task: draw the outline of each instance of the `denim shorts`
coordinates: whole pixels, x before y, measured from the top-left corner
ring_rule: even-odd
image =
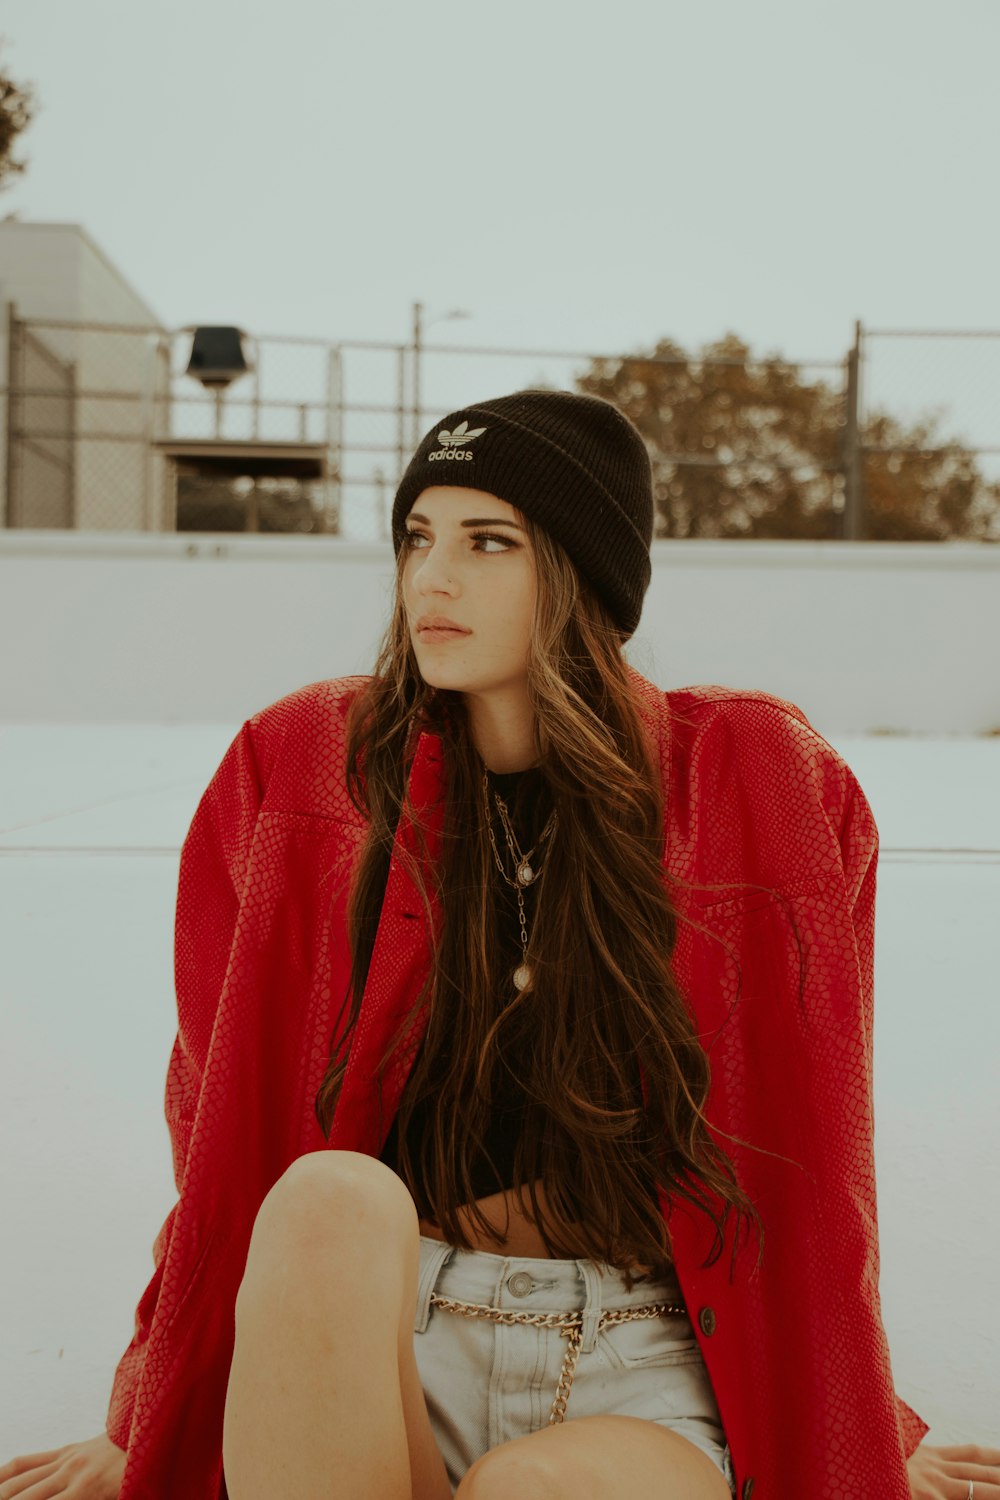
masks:
[[[627,1293],[621,1270],[593,1260],[513,1257],[462,1249],[421,1234],[419,1276],[414,1329],[415,1355],[431,1426],[443,1456],[453,1493],[467,1470],[485,1451],[548,1425],[569,1339],[558,1329],[516,1323],[507,1325],[432,1305],[432,1293],[459,1301],[519,1312],[544,1313],[584,1312],[580,1351],[564,1415],[565,1422],[596,1414],[623,1414],[655,1421],[689,1439],[708,1455],[724,1475],[734,1496],[736,1488],[730,1453],[705,1364],[687,1314],[668,1314],[596,1327],[602,1310],[661,1302],[684,1303],[676,1277],[639,1279]]]

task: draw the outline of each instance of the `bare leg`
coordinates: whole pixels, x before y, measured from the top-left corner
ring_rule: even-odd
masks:
[[[408,1391],[411,1411],[406,1413],[400,1383],[402,1355],[412,1353],[419,1233],[416,1211],[404,1184],[381,1163],[355,1152],[322,1151],[300,1158],[275,1185],[260,1208],[236,1305],[236,1337],[224,1419],[223,1454],[226,1487],[232,1500],[422,1500],[411,1476],[407,1418],[424,1420],[412,1438],[439,1467],[438,1479],[444,1479],[443,1463],[427,1427],[426,1411],[416,1411],[415,1392]]]

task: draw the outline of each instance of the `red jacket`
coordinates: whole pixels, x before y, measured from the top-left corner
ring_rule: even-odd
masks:
[[[712,1061],[708,1120],[771,1155],[720,1138],[765,1222],[765,1260],[754,1274],[755,1240],[741,1248],[730,1280],[730,1247],[706,1270],[712,1228],[703,1212],[664,1200],[679,1279],[727,1432],[741,1495],[760,1500],[910,1500],[905,1461],[929,1428],[895,1393],[880,1307],[872,1101],[873,936],[878,836],[871,809],[851,769],[792,704],[767,694],[707,685],[663,692],[635,673],[632,680],[658,752],[666,798],[666,863],[682,880],[727,888],[674,893],[682,918],[672,962]],[[154,1274],[137,1307],[135,1336],[117,1367],[108,1414],[108,1435],[128,1453],[120,1500],[215,1500],[226,1495],[222,1466],[223,1413],[234,1340],[234,1306],[257,1210],[271,1186],[298,1156],[329,1147],[378,1154],[372,1068],[429,966],[428,942],[418,902],[398,860],[392,863],[365,995],[329,1143],[313,1112],[349,973],[345,912],[349,870],[365,830],[345,788],[345,712],[364,678],[309,684],[250,717],[236,735],[198,805],[181,853],[174,945],[179,1029],[169,1062],[165,1099],[178,1199],[153,1243]],[[411,772],[410,795],[433,823],[441,789],[440,742],[426,732],[419,739]],[[769,891],[788,899],[807,964],[801,1001],[798,950],[783,905]],[[388,1088],[393,1112],[407,1076],[401,1065]]]

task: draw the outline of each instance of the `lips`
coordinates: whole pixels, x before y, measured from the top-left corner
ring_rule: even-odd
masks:
[[[427,639],[436,640],[463,637],[472,632],[444,616],[422,616],[416,622],[415,628],[418,635]]]

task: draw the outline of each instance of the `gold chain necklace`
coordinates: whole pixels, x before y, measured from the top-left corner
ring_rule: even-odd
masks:
[[[522,992],[529,987],[532,977],[531,968],[527,961],[527,952],[529,935],[523,893],[524,888],[534,883],[541,871],[531,864],[531,859],[552,834],[557,822],[554,808],[540,835],[536,845],[525,854],[521,850],[516,838],[506,804],[494,788],[493,795],[515,871],[514,879],[509,876],[497,845],[490,805],[490,787],[488,775],[484,772],[482,785],[488,832],[496,865],[504,881],[516,891],[522,955],[521,962],[514,971],[513,982],[518,991]]]

